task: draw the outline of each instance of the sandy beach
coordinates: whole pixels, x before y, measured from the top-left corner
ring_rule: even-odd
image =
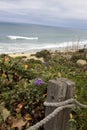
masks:
[[[14,54],[9,54],[9,56],[13,57],[13,58],[21,56],[21,57],[24,56],[27,58],[34,57],[35,57],[34,54],[36,53],[12,53]],[[32,57],[32,55],[33,55],[33,56]]]
[[[28,59],[33,59],[38,60],[38,59],[42,61],[43,62],[44,61],[43,58],[38,58],[34,55],[37,53],[34,52],[30,53],[16,53],[10,54],[8,55],[14,58],[19,57],[24,57]]]

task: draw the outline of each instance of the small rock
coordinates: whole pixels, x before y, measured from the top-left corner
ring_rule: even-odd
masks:
[[[80,60],[77,60],[76,64],[77,62],[77,65],[81,66],[85,66],[87,64],[86,60],[78,59]]]

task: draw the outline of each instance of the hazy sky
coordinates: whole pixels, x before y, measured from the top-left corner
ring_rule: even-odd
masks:
[[[87,29],[87,0],[0,0],[0,21],[9,22],[17,22],[39,24],[49,25],[56,26],[80,27],[82,28],[86,27]]]

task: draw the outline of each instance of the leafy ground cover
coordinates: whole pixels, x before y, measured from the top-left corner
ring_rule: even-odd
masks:
[[[80,66],[76,63],[78,59],[82,59],[87,61],[86,56],[85,56],[83,51],[74,52],[70,52],[62,53],[55,51],[56,52],[52,53],[49,51],[46,50],[36,53],[37,58],[38,57],[43,57],[44,59],[44,63],[39,60],[30,59],[26,59],[26,57],[21,57],[13,58],[9,56],[4,54],[0,55],[0,130],[14,130],[18,129],[19,130],[23,130],[34,124],[43,118],[44,118],[44,113],[45,109],[43,105],[44,100],[46,99],[48,82],[50,79],[54,79],[62,77],[67,78],[74,81],[76,85],[75,88],[75,98],[81,102],[85,104],[87,104],[87,65],[83,66]],[[72,112],[74,119],[77,123],[77,130],[86,130],[87,128],[87,110],[85,109],[75,108],[77,109],[72,110]]]

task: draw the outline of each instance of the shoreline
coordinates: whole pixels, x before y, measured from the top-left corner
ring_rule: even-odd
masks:
[[[80,49],[86,49],[87,47],[86,48],[82,45],[83,46],[80,45],[78,46],[72,46],[74,47],[69,46],[65,47],[53,48],[47,49],[49,48],[45,49],[40,49],[32,51],[16,52],[12,53],[0,53],[2,54],[6,54],[14,58],[19,57],[24,57],[28,59],[33,59],[31,58],[35,59],[39,59],[43,60],[41,58],[37,58],[35,55],[36,53],[42,51],[43,50],[47,50],[51,52],[52,53],[59,52],[63,53],[74,52],[78,51]]]
[[[47,48],[43,47],[42,49],[40,48],[36,49],[38,48],[34,49],[30,50],[32,49],[29,50],[19,51],[21,50],[17,51],[17,50],[13,52],[11,51],[13,50],[5,52],[0,52],[0,54],[7,54],[13,57],[22,56],[30,57],[31,54],[34,54],[43,50],[47,50],[53,52],[57,51],[60,52],[72,52],[73,50],[73,52],[78,50],[81,49],[87,49],[87,43],[82,44],[79,42],[78,42],[75,44],[69,45],[67,41],[67,45],[65,46],[66,45],[57,47],[51,47],[50,45],[49,49],[47,46]]]
[[[45,49],[40,49],[36,51],[34,51],[30,52],[32,51],[28,52],[30,51],[25,52],[27,51],[23,52],[19,52],[11,53],[7,53],[8,55],[13,57],[22,56],[31,57],[32,55],[32,57],[38,52],[43,50],[47,50],[53,53],[53,52],[57,51],[58,52],[74,52],[79,50],[80,49],[86,49],[82,46],[77,46],[79,47],[74,46],[72,49],[71,46],[69,46],[67,47],[54,48],[48,49],[49,48]]]

